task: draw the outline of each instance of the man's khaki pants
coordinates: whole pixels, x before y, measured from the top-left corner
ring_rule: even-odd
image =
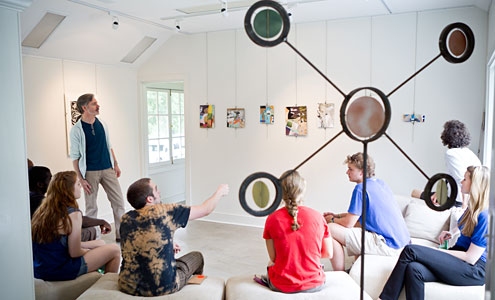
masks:
[[[97,171],[86,171],[86,180],[91,186],[91,194],[85,194],[85,198],[86,216],[97,218],[98,209],[97,204],[97,199],[99,184],[101,184],[111,204],[114,218],[116,232],[116,238],[120,240],[120,220],[125,211],[123,197],[120,185],[116,176],[114,169],[110,168],[109,169]]]

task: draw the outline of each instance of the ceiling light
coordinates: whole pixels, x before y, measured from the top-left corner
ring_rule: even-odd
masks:
[[[40,48],[41,46],[57,27],[65,18],[65,16],[47,12],[39,22],[26,37],[22,42],[22,46],[34,48]]]
[[[119,20],[117,16],[114,16],[112,19],[112,28],[115,30],[117,30],[119,26]]]

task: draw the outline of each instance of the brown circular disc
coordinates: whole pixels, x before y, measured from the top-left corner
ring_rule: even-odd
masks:
[[[348,126],[351,131],[356,135],[363,138],[369,137],[375,135],[383,127],[385,120],[385,113],[383,107],[375,98],[368,96],[362,96],[353,101],[349,107],[346,116]]]
[[[465,51],[467,47],[467,40],[465,34],[461,31],[462,30],[456,29],[451,32],[450,33],[448,39],[448,46],[449,50],[454,56],[458,57],[462,55]]]

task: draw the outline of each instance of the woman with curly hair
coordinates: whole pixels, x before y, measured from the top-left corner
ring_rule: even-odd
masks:
[[[487,253],[488,211],[490,188],[490,170],[483,166],[468,167],[461,184],[462,192],[469,195],[467,208],[458,222],[458,228],[461,234],[455,245],[447,250],[433,248],[417,245],[407,245],[403,250],[396,265],[389,278],[379,298],[385,300],[398,299],[401,290],[405,286],[406,299],[424,300],[424,282],[440,282],[456,286],[484,285],[485,281],[485,268]],[[444,230],[438,237],[441,244],[453,234]]]
[[[100,240],[81,242],[81,236],[82,214],[76,201],[81,195],[81,185],[74,170],[56,173],[48,186],[47,195],[32,217],[32,234],[34,269],[34,277],[45,280],[54,281],[71,280],[88,272],[96,271],[100,267],[105,266],[105,272],[117,272],[120,261],[120,247],[116,244],[106,244]]]
[[[465,124],[457,120],[450,120],[443,125],[444,129],[441,135],[441,139],[444,146],[448,148],[445,154],[445,161],[447,172],[447,174],[451,175],[457,183],[458,192],[455,206],[464,209],[467,205],[466,201],[463,201],[463,195],[461,192],[461,181],[463,180],[465,171],[468,166],[480,166],[481,164],[479,159],[468,147],[470,143],[471,139],[469,132]],[[412,196],[418,198],[425,199],[425,197],[420,190],[413,190]],[[433,201],[436,202],[436,197],[433,193],[431,196]]]
[[[282,175],[283,200],[286,206],[279,209],[269,216],[266,221],[263,237],[266,241],[266,245],[270,260],[270,266],[268,266],[268,277],[263,279],[272,290],[285,293],[308,292],[316,292],[323,288],[325,281],[325,275],[320,262],[320,258],[331,258],[333,254],[330,234],[326,222],[321,213],[302,205],[303,197],[306,187],[306,182],[297,171],[289,170]]]
[[[449,120],[444,125],[444,129],[441,135],[442,144],[448,148],[445,154],[445,160],[447,171],[447,173],[453,177],[457,183],[458,187],[458,194],[456,206],[460,206],[463,204],[463,200],[461,190],[461,181],[463,180],[465,171],[468,166],[480,166],[481,164],[479,159],[468,147],[471,140],[469,132],[464,123],[457,120]],[[464,206],[468,205],[464,202]]]

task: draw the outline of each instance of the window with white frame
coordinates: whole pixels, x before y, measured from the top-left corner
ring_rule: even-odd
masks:
[[[148,160],[150,165],[157,165],[163,163],[172,163],[177,162],[185,158],[185,141],[184,118],[184,96],[183,91],[167,89],[153,89],[149,88],[146,90],[147,108],[148,142]]]

